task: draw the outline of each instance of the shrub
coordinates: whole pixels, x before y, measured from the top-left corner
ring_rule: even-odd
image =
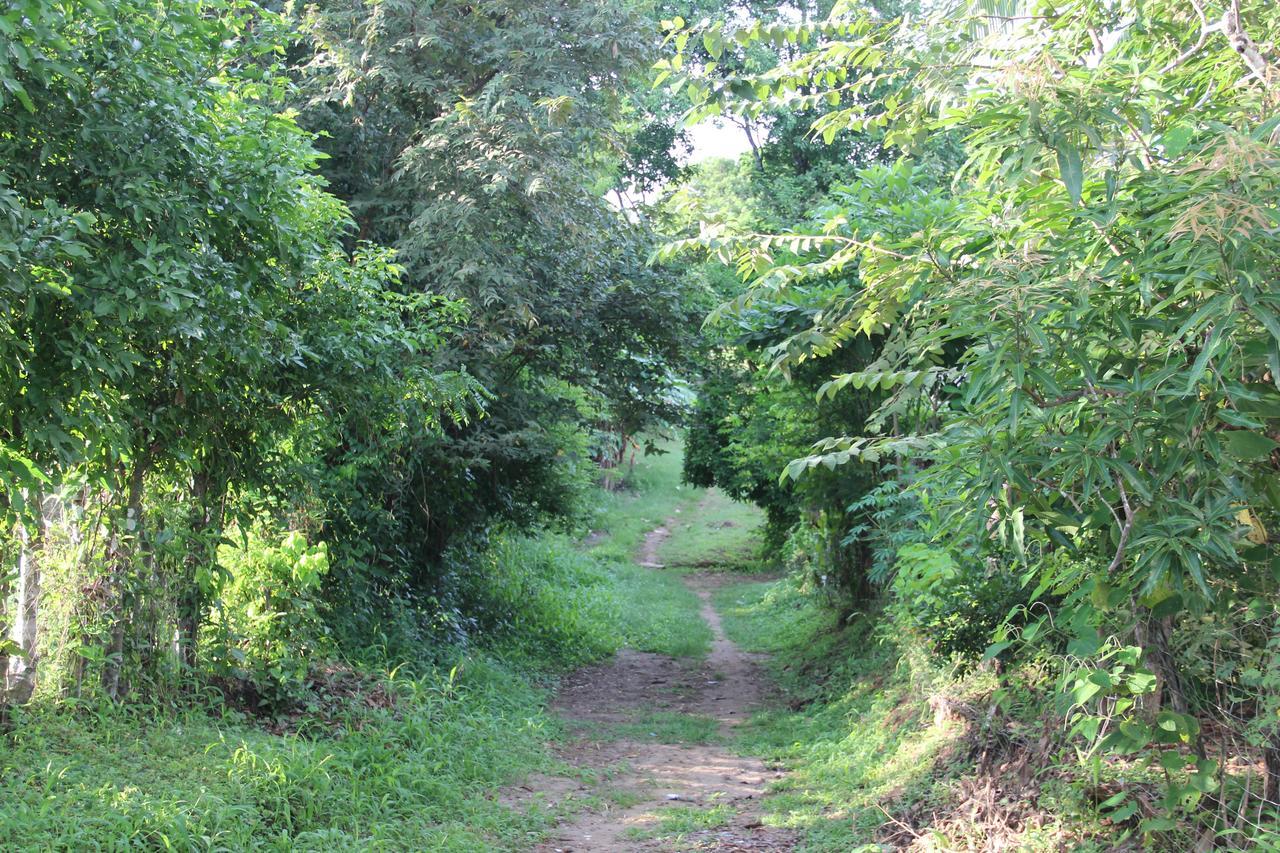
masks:
[[[895,622],[907,632],[921,638],[933,654],[944,659],[959,659],[963,666],[975,662],[990,644],[996,631],[1020,605],[1028,604],[1027,594],[1014,575],[993,561],[985,562],[972,555],[958,561],[947,551],[920,543],[912,543],[899,549],[893,586]]]
[[[218,560],[222,573],[215,581],[214,606],[202,646],[209,671],[231,695],[254,711],[275,711],[296,703],[304,694],[311,658],[331,651],[328,632],[317,605],[319,584],[330,566],[325,543],[310,546],[301,532],[291,531],[277,543],[260,532],[247,533],[241,545],[219,547]]]
[[[596,560],[577,551],[562,537],[546,535],[537,539],[513,534],[499,534],[482,550],[456,548],[447,556],[446,591],[440,602],[447,612],[465,615],[464,630],[503,654],[530,658],[536,666],[570,667],[611,653],[617,649],[617,606],[610,594],[608,576]]]

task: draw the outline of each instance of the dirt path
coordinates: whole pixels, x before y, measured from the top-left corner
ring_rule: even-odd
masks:
[[[575,766],[592,769],[609,781],[603,806],[581,814],[559,828],[551,840],[536,849],[542,853],[584,853],[588,851],[711,851],[718,853],[767,853],[794,849],[792,834],[760,824],[760,801],[769,782],[780,776],[757,759],[738,756],[726,743],[735,728],[764,697],[767,689],[758,658],[737,648],[726,636],[711,601],[712,591],[728,580],[722,574],[686,575],[685,582],[702,600],[701,616],[713,630],[713,644],[706,661],[679,660],[625,649],[612,661],[580,670],[566,681],[554,707],[577,735],[562,756]],[[664,743],[638,739],[650,734],[643,729],[677,718],[702,722],[705,736]],[[660,570],[657,548],[669,535],[670,522],[648,534],[636,562]],[[555,795],[554,789],[535,784],[542,793]]]

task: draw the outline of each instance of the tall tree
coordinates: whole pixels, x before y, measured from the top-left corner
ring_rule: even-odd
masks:
[[[454,355],[491,393],[486,417],[449,434],[408,461],[422,487],[406,503],[423,509],[402,537],[428,561],[459,533],[483,527],[494,517],[523,518],[569,510],[564,501],[574,493],[561,427],[595,427],[597,420],[628,431],[677,415],[677,401],[667,392],[694,321],[671,274],[645,265],[650,239],[642,226],[629,221],[603,199],[625,143],[616,132],[620,94],[640,76],[658,39],[654,27],[626,3],[562,2],[331,2],[312,5],[300,21],[307,38],[299,62],[306,124],[325,135],[326,173],[334,190],[350,202],[363,235],[397,247],[409,289],[466,298],[471,318],[454,343]],[[592,413],[575,402],[576,388],[586,393]]]

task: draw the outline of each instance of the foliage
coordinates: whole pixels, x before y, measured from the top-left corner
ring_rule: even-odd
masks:
[[[897,618],[903,628],[919,637],[935,653],[944,659],[958,658],[963,665],[978,661],[985,652],[997,630],[1011,625],[1010,612],[1026,605],[1025,594],[1016,576],[999,566],[989,566],[969,555],[956,560],[946,551],[921,544],[909,544],[898,550],[892,589]]]
[[[1226,727],[1236,755],[1260,754],[1268,769],[1259,807],[1280,801],[1280,763],[1275,742],[1250,746],[1245,735],[1270,698],[1246,708],[1215,698],[1251,688],[1238,662],[1206,675],[1203,660],[1177,654],[1223,632],[1247,601],[1274,617],[1273,527],[1280,509],[1275,487],[1280,431],[1280,307],[1271,282],[1278,258],[1269,209],[1276,195],[1273,40],[1280,20],[1269,3],[951,3],[895,18],[845,2],[825,21],[668,22],[675,51],[660,73],[691,98],[690,120],[723,113],[753,121],[774,111],[816,112],[809,129],[826,141],[869,137],[893,158],[857,169],[820,218],[767,233],[708,228],[673,244],[666,254],[697,246],[738,271],[747,286],[713,316],[734,319],[842,278],[846,286],[826,293],[809,320],[769,349],[777,370],[797,370],[816,361],[830,368],[815,395],[869,399],[876,407],[857,432],[830,432],[785,470],[788,478],[906,458],[920,470],[910,482],[933,503],[922,542],[898,550],[898,612],[974,652],[979,639],[948,631],[976,595],[989,624],[1028,618],[1026,606],[999,616],[1000,602],[1033,601],[1048,613],[1021,630],[1025,654],[1047,653],[1070,673],[1077,655],[1108,672],[1107,648],[1136,649],[1155,681],[1131,701],[1132,712],[1101,748],[1118,755],[1139,747],[1165,770],[1164,815],[1146,815],[1145,832],[1167,832],[1194,816],[1183,808],[1218,786],[1234,783],[1220,762],[1199,754],[1186,777],[1154,730],[1197,741],[1195,727],[1162,724],[1201,714]],[[694,59],[700,43],[712,59],[756,45],[793,46],[791,59],[769,69],[722,69]],[[1210,832],[1247,831],[1247,792],[1217,818],[1201,815]],[[1256,660],[1268,640],[1265,630],[1240,635],[1226,659]],[[852,344],[878,341],[875,358],[849,369],[836,361]],[[937,146],[938,132],[964,142],[951,180]],[[1046,619],[1067,626],[1065,658],[1036,630]]]
[[[414,583],[434,587],[428,570],[451,544],[501,521],[525,525],[573,513],[581,479],[573,475],[589,462],[568,435],[595,430],[626,437],[680,414],[681,399],[673,390],[692,317],[676,278],[643,263],[650,241],[644,226],[630,222],[603,199],[598,187],[617,170],[667,169],[653,144],[644,166],[614,157],[619,125],[638,124],[646,106],[623,97],[657,37],[629,3],[509,3],[361,4],[328,1],[300,8],[296,19],[304,37],[298,64],[300,120],[323,135],[324,173],[339,196],[351,203],[361,235],[397,248],[406,290],[466,298],[472,312],[447,349],[447,364],[465,368],[488,389],[487,417],[450,429],[401,460],[405,478],[368,486],[419,511],[401,516],[399,530],[381,529],[378,538],[405,555],[396,571],[428,573]]]
[[[557,534],[496,536],[487,550],[454,556],[453,571],[469,573],[455,586],[459,619],[469,619],[462,641],[443,645],[448,629],[423,623],[423,614],[408,614],[406,628],[431,638],[388,672],[369,660],[401,649],[370,649],[360,669],[317,657],[301,641],[311,631],[325,632],[314,597],[329,549],[296,533],[255,532],[220,548],[221,573],[213,578],[226,609],[206,629],[202,655],[222,654],[216,633],[232,629],[251,662],[290,645],[290,652],[270,659],[283,665],[307,665],[308,692],[289,707],[274,706],[269,724],[238,711],[216,690],[194,703],[54,701],[47,694],[14,711],[0,763],[0,831],[7,844],[88,848],[135,844],[244,849],[281,846],[302,850],[380,846],[401,849],[524,851],[538,844],[557,820],[588,803],[572,797],[552,807],[517,807],[491,794],[535,772],[566,772],[547,747],[562,731],[546,710],[547,685],[567,668],[603,657],[625,643],[660,653],[698,655],[709,648],[710,633],[697,617],[700,602],[673,576],[640,569],[618,559],[608,547],[586,552]],[[605,546],[651,523],[647,515],[690,496],[679,483],[676,454],[640,458],[627,493],[596,493],[600,503],[611,502]],[[714,735],[715,720],[658,714],[645,727],[675,742],[704,741]],[[386,636],[365,638],[370,646],[400,636],[395,625],[385,624]]]
[[[7,9],[0,124],[5,266],[13,271],[5,294],[5,458],[21,462],[2,484],[10,508],[21,510],[23,494],[48,493],[56,505],[23,522],[36,538],[62,536],[95,571],[87,580],[63,688],[81,693],[93,674],[111,697],[167,671],[190,674],[199,627],[208,616],[216,547],[231,519],[253,515],[271,503],[322,517],[338,507],[307,505],[316,481],[297,483],[327,454],[342,455],[353,443],[410,439],[474,411],[476,388],[464,372],[442,369],[435,360],[441,332],[464,316],[456,303],[394,291],[399,270],[384,249],[349,240],[351,219],[313,171],[320,155],[281,103],[288,86],[280,56],[288,34],[282,19],[249,2],[155,4],[121,0],[86,4],[13,4]],[[38,599],[40,548],[31,546],[22,583]],[[177,630],[177,661],[159,652]],[[35,604],[23,613],[24,625],[39,622]],[[24,651],[29,667],[40,652]]]
[[[462,576],[449,585],[451,595],[442,602],[446,611],[466,615],[469,635],[490,646],[500,647],[508,654],[518,652],[534,661],[555,661],[559,667],[569,668],[611,654],[618,649],[618,603],[612,594],[611,579],[605,566],[587,555],[576,552],[569,541],[550,537],[530,538],[505,535],[497,537],[483,554],[467,553],[457,562],[447,559],[450,570]]]
[[[243,547],[223,546],[219,548],[220,577],[211,599],[217,602],[202,646],[211,674],[244,691],[253,691],[249,706],[279,709],[303,697],[312,661],[330,652],[327,633],[317,606],[316,592],[330,565],[324,543],[311,547],[301,533],[294,531],[285,535],[278,545],[254,533],[246,535]]]
[[[624,97],[658,37],[629,4],[548,4],[513,11],[500,4],[316,4],[305,8],[236,0],[156,4],[139,0],[36,4],[16,1],[0,10],[0,258],[13,273],[1,305],[5,426],[0,432],[0,512],[20,570],[0,572],[0,625],[16,639],[0,648],[0,669],[22,671],[24,702],[43,657],[46,690],[79,696],[193,689],[204,676],[273,708],[301,698],[309,670],[334,653],[366,661],[415,658],[502,628],[521,595],[540,588],[542,609],[526,627],[563,620],[562,635],[533,638],[568,653],[584,601],[558,600],[551,578],[593,580],[548,569],[562,554],[509,566],[494,555],[523,539],[494,530],[575,523],[609,441],[680,413],[685,402],[676,379],[692,314],[673,275],[644,265],[650,235],[599,197],[599,180],[629,170],[671,175],[670,135],[643,136],[654,106]],[[287,535],[324,549],[327,570],[305,580],[280,573],[295,565]],[[61,636],[36,637],[41,603],[56,614]],[[624,136],[648,153],[624,164],[617,145]],[[574,653],[589,656],[609,645],[597,636]],[[40,591],[41,565],[59,586]],[[273,594],[298,605],[277,610]]]
[[[1088,806],[1089,790],[1099,779],[1061,767],[1033,764],[1036,784],[1020,787],[1021,739],[1041,739],[1045,695],[1022,679],[1007,688],[998,704],[985,705],[994,678],[977,670],[958,680],[917,652],[917,640],[877,621],[877,613],[863,614],[842,624],[820,596],[788,579],[779,581],[726,586],[716,597],[728,634],[744,649],[773,654],[771,667],[787,701],[754,717],[741,735],[740,748],[783,766],[788,772],[765,803],[765,821],[799,830],[805,849],[824,851],[873,850],[905,847],[924,839],[950,849],[985,849],[1005,846],[1023,850],[1111,850],[1124,841],[1115,826],[1107,826]]]
[[[1269,451],[1268,351],[1276,351],[1270,296],[1256,287],[1271,256],[1250,212],[1271,186],[1264,149],[1272,127],[1257,114],[1265,86],[1240,86],[1205,113],[1199,101],[1235,68],[1213,59],[1220,41],[1167,68],[1135,71],[1127,56],[1178,55],[1165,30],[1130,30],[1086,64],[1080,50],[1085,29],[1119,25],[1102,11],[1083,11],[1027,20],[974,40],[970,18],[932,36],[920,55],[884,53],[914,25],[847,16],[792,36],[825,39],[791,67],[757,83],[765,102],[803,84],[857,92],[871,80],[898,85],[902,95],[871,108],[850,105],[819,120],[817,132],[885,125],[887,142],[911,150],[914,131],[934,107],[930,97],[970,80],[969,95],[942,118],[944,125],[969,128],[969,162],[955,196],[911,186],[909,166],[864,171],[858,189],[819,231],[760,242],[701,239],[754,271],[753,293],[765,293],[857,263],[862,290],[845,303],[833,302],[820,323],[786,355],[787,362],[824,354],[844,340],[892,327],[893,335],[872,369],[839,375],[836,384],[894,389],[874,423],[917,406],[945,410],[937,472],[969,486],[954,493],[962,503],[1006,491],[1002,527],[1020,510],[1060,537],[1097,529],[1109,541],[1126,586],[1146,596],[1165,586],[1203,602],[1211,597],[1206,563],[1225,571],[1240,562],[1238,506],[1270,506],[1259,479]],[[757,101],[732,94],[732,86],[693,81],[695,98],[718,110],[723,103],[755,113]],[[973,70],[962,58],[981,52],[1025,79]],[[1037,77],[1030,69],[1053,58],[1072,75]],[[1217,198],[1219,226],[1204,225],[1205,204],[1187,199]],[[948,346],[964,346],[958,371],[942,361]],[[947,376],[963,380],[962,395],[937,393]],[[925,73],[919,67],[940,54],[949,58],[940,71]],[[1148,6],[1142,14],[1155,21],[1179,11]],[[1266,32],[1271,18],[1260,10],[1250,22]],[[772,262],[769,252],[790,247],[786,262]],[[1118,510],[1084,507],[1084,496]],[[770,35],[758,27],[743,37],[752,40]]]

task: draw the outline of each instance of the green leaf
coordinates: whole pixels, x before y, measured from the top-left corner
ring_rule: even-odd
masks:
[[[1082,197],[1083,167],[1081,156],[1077,148],[1065,142],[1057,147],[1057,157],[1061,178],[1073,203],[1079,205]]]
[[[993,659],[1012,645],[1012,641],[1002,641],[990,644],[983,653],[982,660],[985,661]]]
[[[1101,689],[1100,685],[1089,680],[1082,679],[1077,682],[1072,691],[1071,696],[1073,704],[1078,705],[1082,705],[1099,693]]]
[[[1193,136],[1195,131],[1193,127],[1185,125],[1177,125],[1164,132],[1160,140],[1160,144],[1164,149],[1167,156],[1174,158],[1178,157],[1186,148]]]
[[[1280,444],[1268,437],[1258,433],[1242,430],[1233,430],[1226,432],[1224,440],[1228,453],[1237,459],[1244,461],[1252,461],[1267,458]]]

